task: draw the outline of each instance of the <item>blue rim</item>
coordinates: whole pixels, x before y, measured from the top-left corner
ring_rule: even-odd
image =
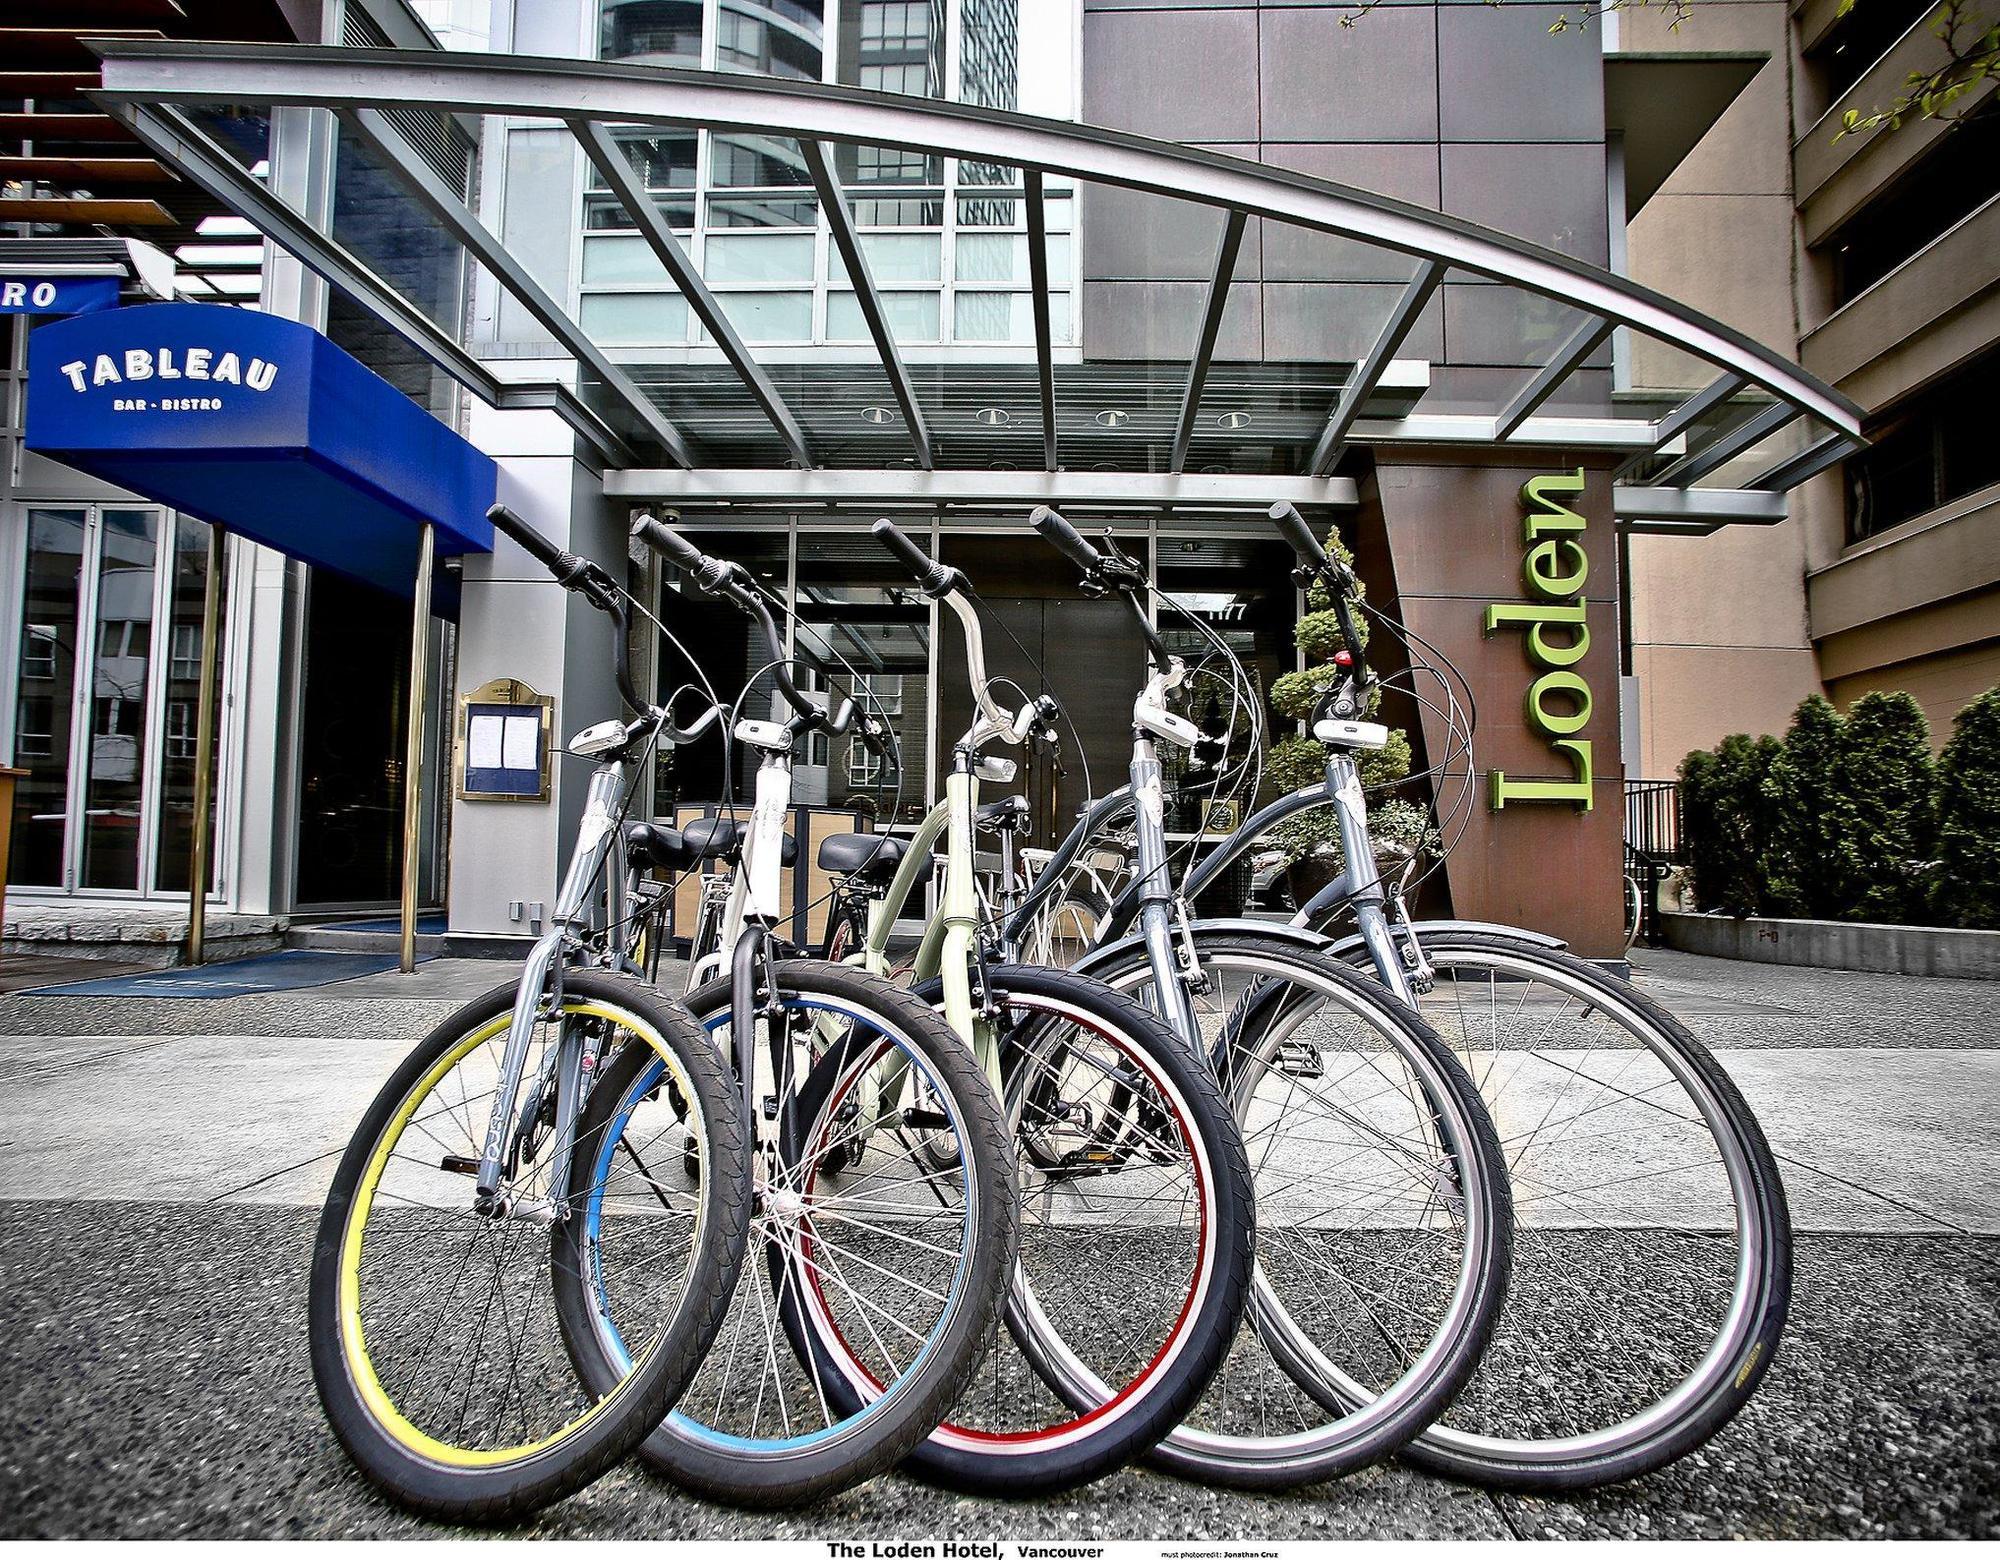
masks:
[[[954,1313],[967,1266],[963,1254],[956,1268],[944,1311],[917,1355],[895,1383],[856,1414],[816,1432],[788,1438],[754,1439],[732,1435],[701,1424],[675,1408],[665,1421],[691,1440],[736,1452],[775,1453],[811,1447],[856,1428],[895,1397],[903,1384],[924,1365],[936,1348],[947,1319]],[[611,1159],[632,1112],[664,1075],[665,1061],[656,1056],[626,1093],[593,1165],[592,1188],[585,1209],[585,1238],[595,1254],[600,1231],[601,1204]],[[630,1355],[609,1313],[610,1301],[603,1285],[601,1261],[592,1260],[593,1281],[599,1303],[595,1310],[617,1366],[630,1370]],[[874,1024],[869,1028],[905,1056],[908,1063],[927,1079],[941,1104],[947,1097],[935,1074],[922,1057]],[[834,1012],[858,1025],[867,1024],[866,1016],[823,1000],[797,996],[785,999],[786,1007]],[[730,1018],[726,1010],[703,1022],[704,1031],[713,1032]],[[965,1181],[965,1157],[961,1154],[961,1182],[969,1215],[971,1201]]]

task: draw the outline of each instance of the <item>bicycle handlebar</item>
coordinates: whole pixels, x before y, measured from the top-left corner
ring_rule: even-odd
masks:
[[[889,519],[883,518],[873,524],[872,533],[892,555],[910,571],[927,597],[936,600],[968,585],[961,571],[935,561]]]
[[[1267,513],[1301,561],[1297,577],[1306,586],[1320,576],[1330,580],[1339,630],[1356,675],[1365,686],[1371,678],[1358,625],[1353,614],[1353,601],[1359,582],[1351,566],[1342,559],[1329,554],[1292,503],[1283,501],[1274,504]]]
[[[781,697],[797,716],[816,727],[828,725],[824,710],[801,694],[790,674],[790,662],[770,612],[746,571],[738,563],[711,557],[649,514],[641,514],[633,523],[633,534],[690,576],[702,590],[733,602],[760,629],[769,653],[769,668]]]
[[[1105,559],[1065,518],[1049,506],[1039,506],[1029,515],[1029,523],[1053,546],[1074,564],[1088,580],[1096,578],[1103,570]]]
[[[635,687],[631,678],[625,602],[617,583],[599,564],[557,547],[503,504],[495,503],[486,513],[490,522],[548,570],[562,588],[578,592],[614,622],[613,664],[614,680],[623,700],[631,710],[649,718],[656,713]],[[660,715],[662,726],[678,741],[687,736]]]
[[[1330,559],[1320,541],[1292,503],[1281,501],[1271,506],[1268,516],[1277,526],[1281,534],[1297,555],[1302,566],[1321,572],[1329,567]]]

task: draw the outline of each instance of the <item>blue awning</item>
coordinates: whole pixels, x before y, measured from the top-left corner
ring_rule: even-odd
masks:
[[[412,595],[421,524],[432,523],[439,557],[492,549],[492,529],[484,514],[496,494],[494,462],[357,360],[306,325],[223,304],[159,303],[84,315],[44,325],[30,336],[26,447],[92,475],[254,539],[288,555],[408,598]]]

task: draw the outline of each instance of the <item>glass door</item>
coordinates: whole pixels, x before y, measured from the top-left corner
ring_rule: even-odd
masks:
[[[17,784],[9,878],[28,890],[116,895],[185,892],[187,884],[202,602],[207,564],[207,527],[152,507],[104,505],[30,507],[15,688],[14,758],[27,774]]]

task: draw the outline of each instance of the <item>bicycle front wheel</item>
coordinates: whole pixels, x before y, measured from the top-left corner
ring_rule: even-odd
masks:
[[[1152,1460],[1174,1471],[1245,1488],[1282,1488],[1342,1475],[1401,1449],[1443,1411],[1477,1367],[1505,1296],[1511,1240],[1508,1179],[1489,1118],[1470,1079],[1418,1016],[1331,957],[1279,940],[1195,924],[1194,937],[1205,988],[1192,995],[1200,1036],[1242,1131],[1256,1187],[1257,1261],[1246,1332],[1186,1424],[1163,1442]],[[1092,974],[1151,1003],[1153,972],[1136,943],[1093,964]]]
[[[1421,933],[1436,979],[1420,1008],[1473,1076],[1495,1118],[1516,1188],[1515,1279],[1487,1362],[1447,1414],[1409,1450],[1413,1461],[1456,1476],[1521,1490],[1573,1490],[1634,1477],[1672,1462],[1716,1433],[1749,1399],[1773,1359],[1788,1313],[1792,1238],[1780,1173],[1754,1116],[1723,1068],[1683,1025],[1634,986],[1576,957],[1496,936],[1445,931]]]
[[[911,1457],[909,1468],[956,1489],[1018,1497],[1054,1493],[1098,1478],[1148,1452],[1199,1399],[1225,1358],[1242,1320],[1253,1258],[1254,1211],[1249,1170],[1240,1134],[1206,1067],[1157,1019],[1097,981],[1043,969],[988,967],[985,993],[1021,1175],[1021,1242],[1006,1309],[1007,1335],[998,1336],[949,1418]],[[935,981],[917,991],[929,1001],[940,1000]]]
[[[338,1168],[317,1233],[309,1293],[312,1365],[319,1396],[335,1433],[363,1472],[404,1504],[425,1514],[475,1522],[513,1519],[583,1486],[639,1443],[677,1396],[714,1338],[744,1256],[749,1206],[748,1159],[736,1089],[706,1038],[689,1019],[627,978],[567,971],[559,1016],[537,1018],[518,1109],[507,1131],[500,1202],[488,1212],[474,1209],[474,1186],[516,994],[508,985],[456,1011],[417,1047],[372,1103]],[[691,1144],[713,1171],[699,1184],[657,1184],[653,1203],[612,1252],[592,1251],[586,1283],[574,1185],[563,1182],[555,1115],[558,1050],[570,1045],[585,1077],[616,1052],[640,1053],[678,1105],[676,1152]],[[591,1306],[612,1295],[636,1322],[624,1364],[585,1387],[571,1366],[564,1306]],[[571,1165],[597,1160],[596,1141],[581,1133],[568,1148]]]
[[[995,1093],[969,1052],[929,1007],[864,971],[814,961],[782,961],[770,966],[772,1016],[759,1021],[759,1093],[769,1112],[757,1160],[750,1264],[715,1342],[677,1407],[643,1445],[644,1460],[677,1482],[716,1499],[768,1507],[819,1498],[879,1473],[907,1455],[948,1414],[992,1338],[1017,1247],[1016,1161]],[[604,1076],[584,1125],[602,1141],[591,1206],[610,1208],[647,1195],[629,1167],[660,1162],[655,1140],[675,1126],[651,1058],[633,1049]],[[577,1347],[591,1381],[623,1367],[628,1327],[646,1321],[614,1310],[601,1314]],[[730,982],[723,978],[689,994],[687,1006],[715,1043],[730,1051]]]

